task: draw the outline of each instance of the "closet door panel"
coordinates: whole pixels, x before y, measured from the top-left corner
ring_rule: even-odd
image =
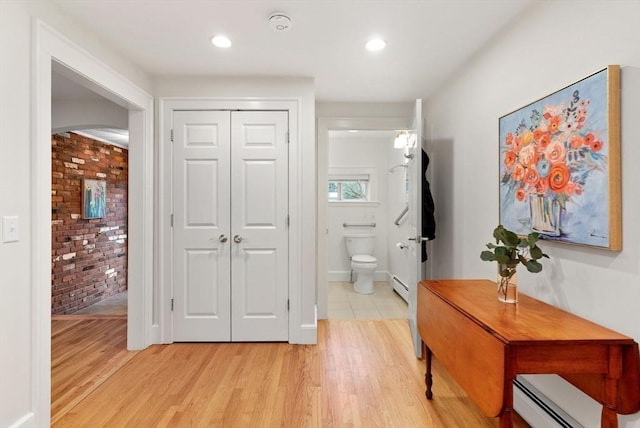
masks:
[[[230,113],[217,111],[175,111],[173,119],[173,205],[174,223],[173,230],[174,272],[173,276],[174,320],[174,341],[229,341],[231,317],[230,308],[230,207]]]
[[[232,299],[232,341],[288,341],[288,231],[287,227],[288,205],[288,112],[248,112],[232,112],[232,147],[231,162],[233,174],[232,189],[232,233],[235,238],[232,248],[232,268],[233,276]]]

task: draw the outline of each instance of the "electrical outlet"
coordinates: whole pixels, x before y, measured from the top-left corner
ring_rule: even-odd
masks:
[[[18,216],[4,216],[2,219],[2,243],[17,242],[19,239],[19,225]]]

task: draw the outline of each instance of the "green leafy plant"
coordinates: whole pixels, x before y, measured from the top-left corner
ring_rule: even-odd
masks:
[[[485,261],[495,261],[499,263],[499,291],[506,295],[508,282],[515,275],[517,265],[521,264],[525,266],[529,272],[536,273],[542,271],[542,265],[538,260],[544,257],[549,258],[537,244],[539,237],[539,233],[533,232],[524,237],[520,237],[515,233],[506,229],[502,225],[498,225],[493,232],[493,236],[496,240],[496,244],[490,243],[486,244],[488,250],[481,251],[480,258]]]

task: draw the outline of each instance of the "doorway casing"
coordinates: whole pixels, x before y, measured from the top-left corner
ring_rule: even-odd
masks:
[[[48,426],[51,406],[51,331],[50,318],[51,296],[51,73],[55,63],[56,70],[121,106],[129,110],[129,122],[130,142],[129,159],[131,170],[129,185],[129,256],[130,268],[128,274],[129,291],[127,339],[127,349],[142,349],[157,340],[157,328],[153,327],[153,173],[153,100],[151,96],[40,20],[36,18],[32,22],[32,104],[31,118],[32,140],[32,177],[31,192],[32,216],[30,220],[32,253],[31,262],[32,316],[33,323],[31,365],[31,421],[24,423],[35,426]]]
[[[317,191],[318,198],[317,205],[317,279],[317,305],[318,319],[326,319],[328,315],[328,287],[327,272],[328,268],[327,255],[327,231],[328,223],[327,214],[328,207],[327,194],[328,172],[328,153],[329,131],[336,130],[392,130],[409,129],[412,120],[408,117],[320,117],[317,121]]]
[[[302,314],[302,275],[301,253],[303,233],[303,223],[301,218],[302,190],[299,184],[302,176],[301,145],[302,140],[301,131],[302,115],[301,100],[296,98],[199,98],[166,97],[160,98],[158,112],[160,133],[159,138],[158,166],[164,171],[171,171],[171,153],[170,148],[172,116],[174,111],[185,110],[210,110],[287,111],[289,118],[289,186],[288,190],[289,210],[289,254],[288,273],[290,306],[289,315],[289,343],[316,343],[316,329],[301,324]],[[160,333],[162,343],[173,343],[171,302],[172,280],[171,238],[172,234],[170,217],[172,212],[171,181],[171,174],[163,173],[158,184],[158,241],[160,268],[158,282]]]

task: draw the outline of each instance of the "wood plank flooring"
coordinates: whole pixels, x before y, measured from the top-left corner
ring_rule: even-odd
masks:
[[[403,427],[498,427],[497,420],[484,417],[463,392],[434,360],[434,400],[426,401],[424,394],[424,362],[414,359],[407,320],[331,320],[318,323],[319,341],[317,346],[293,345],[282,343],[247,343],[155,345],[137,353],[125,352],[126,320],[90,320],[93,325],[61,324],[67,320],[54,321],[52,390],[53,402],[57,403],[52,420],[53,427],[295,427]],[[94,381],[85,381],[86,369],[99,367],[100,376]],[[516,428],[529,427],[519,419],[514,422]],[[99,333],[89,333],[90,329],[97,329]]]
[[[137,352],[126,351],[126,318],[119,316],[81,316],[53,316],[52,326],[52,424],[102,384],[132,358]]]

